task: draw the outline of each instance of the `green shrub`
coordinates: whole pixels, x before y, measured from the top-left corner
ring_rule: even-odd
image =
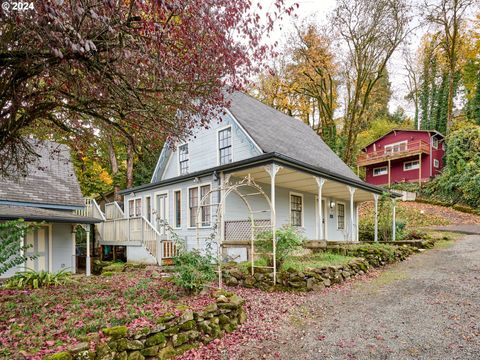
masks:
[[[203,255],[197,250],[190,251],[181,251],[178,255],[173,258],[174,268],[174,272],[173,279],[175,284],[188,292],[196,292],[202,290],[204,286],[214,280],[216,276],[212,256],[207,255]]]
[[[420,230],[414,229],[408,231],[404,234],[403,239],[408,240],[419,240],[428,239],[430,236],[425,232]]]
[[[294,252],[302,248],[303,242],[305,241],[305,237],[294,227],[290,226],[283,226],[282,228],[276,231],[276,262],[278,270],[281,267],[286,258]],[[265,254],[260,256],[268,260],[267,261],[269,266],[273,266],[273,256],[268,254],[273,254],[273,248],[272,231],[266,231],[257,235],[255,242],[255,252]]]
[[[8,289],[22,289],[31,288],[35,289],[45,287],[62,285],[70,281],[71,281],[71,273],[64,269],[56,273],[52,273],[45,271],[35,271],[30,269],[25,271],[17,273],[5,283],[4,287]]]
[[[374,241],[374,230],[375,232],[374,222],[370,220],[361,220],[359,224],[359,241],[364,242],[370,242]],[[391,223],[383,222],[381,224],[379,220],[378,229],[378,241],[392,241],[392,227]],[[396,220],[396,240],[400,240],[405,238],[406,222],[402,220]]]

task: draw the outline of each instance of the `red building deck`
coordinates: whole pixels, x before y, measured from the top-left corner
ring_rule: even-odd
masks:
[[[439,174],[443,166],[444,147],[443,142],[444,136],[435,131],[399,130],[393,130],[365,147],[357,159],[357,167],[365,167],[365,181],[372,184],[379,185],[391,185],[392,183],[418,181],[420,182],[425,181]]]

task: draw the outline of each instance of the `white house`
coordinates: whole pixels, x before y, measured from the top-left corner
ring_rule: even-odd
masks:
[[[9,277],[17,271],[28,268],[33,270],[54,272],[64,269],[76,272],[76,251],[75,232],[78,225],[82,225],[89,229],[89,225],[100,222],[98,218],[84,216],[78,213],[84,212],[85,204],[74,170],[68,147],[51,141],[40,141],[31,139],[31,146],[38,155],[36,160],[28,165],[28,174],[24,176],[0,178],[0,221],[21,219],[39,224],[34,231],[27,233],[23,242],[31,247],[26,250],[26,255],[37,255],[35,259],[10,270],[0,277]],[[87,265],[90,261],[90,248],[85,259]]]
[[[125,212],[115,203],[106,207],[107,219],[100,231],[100,244],[127,246],[127,259],[158,263],[172,255],[172,239],[178,237],[184,240],[188,248],[205,248],[207,239],[214,239],[222,244],[222,252],[239,260],[249,257],[250,241],[258,232],[291,224],[301,229],[309,240],[346,241],[358,241],[358,206],[362,201],[377,200],[384,189],[363,182],[322,140],[309,126],[270,107],[243,93],[237,92],[231,95],[231,104],[220,122],[212,122],[208,129],[201,128],[186,142],[163,148],[150,183],[123,191]]]

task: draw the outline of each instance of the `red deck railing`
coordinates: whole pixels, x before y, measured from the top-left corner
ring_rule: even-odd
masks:
[[[391,147],[387,144],[385,147],[380,150],[375,151],[368,153],[362,152],[357,158],[357,162],[358,166],[365,166],[371,164],[378,163],[394,159],[407,157],[423,153],[430,153],[430,145],[426,142],[421,140],[410,142],[397,144],[393,147]]]

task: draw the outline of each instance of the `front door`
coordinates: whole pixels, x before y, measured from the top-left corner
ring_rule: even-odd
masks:
[[[327,238],[325,236],[326,229],[325,228],[325,220],[326,216],[325,209],[325,200],[322,199],[322,222],[323,226],[322,227],[323,231],[322,231],[324,236],[320,238],[319,231],[319,219],[318,200],[318,196],[315,196],[315,213],[316,225],[316,229],[315,233],[318,240]]]
[[[156,213],[157,229],[161,234],[165,234],[166,232],[165,226],[162,224],[168,223],[168,194],[164,193],[166,194],[162,194],[156,195]]]
[[[36,271],[49,271],[49,234],[50,228],[47,226],[42,226],[32,231],[28,232],[25,237],[25,245],[31,246],[24,252],[27,257],[34,255],[38,257],[32,260],[31,259],[27,260],[26,265],[27,269],[32,269]]]

